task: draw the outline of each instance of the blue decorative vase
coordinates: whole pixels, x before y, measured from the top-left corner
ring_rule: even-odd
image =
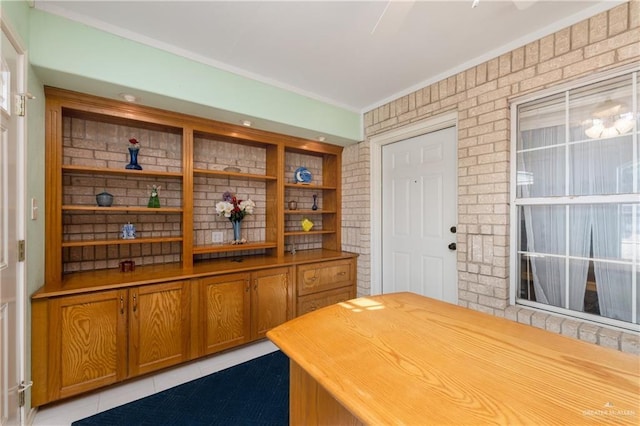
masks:
[[[233,228],[233,237],[234,241],[240,241],[241,239],[241,221],[231,221]]]
[[[128,169],[137,170],[142,170],[142,167],[138,164],[137,160],[139,149],[140,148],[133,148],[129,147],[128,149],[130,154],[130,160],[129,164],[124,168]]]

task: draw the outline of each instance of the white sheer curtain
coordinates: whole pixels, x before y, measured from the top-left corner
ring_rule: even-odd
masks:
[[[534,255],[530,257],[536,301],[578,311],[584,311],[584,299],[590,258],[601,259],[593,262],[600,312],[602,316],[631,322],[632,304],[632,268],[628,265],[608,261],[623,261],[622,252],[623,221],[639,220],[621,215],[621,204],[589,204],[585,205],[547,205],[523,206],[527,246],[526,250]],[[518,186],[519,196],[523,198],[538,197],[600,195],[632,192],[632,187],[625,187],[626,183],[619,179],[620,171],[633,157],[631,136],[604,140],[591,140],[569,145],[568,151],[563,143],[565,136],[563,125],[521,132],[522,147],[534,147],[518,154],[518,172],[525,173],[529,177]],[[581,128],[571,130],[573,140],[584,138]],[[566,259],[567,245],[569,255],[580,259]]]
[[[572,260],[569,265],[569,280],[567,284],[566,246],[567,242],[567,227],[569,227],[569,242],[571,251],[587,257],[589,252],[590,236],[588,214],[583,211],[572,211],[567,224],[567,206],[537,205],[535,206],[523,206],[527,244],[526,251],[536,253],[530,257],[535,295],[538,302],[579,311],[584,311],[584,298],[588,266],[588,261]],[[561,196],[566,193],[566,147],[562,144],[566,138],[564,126],[555,126],[522,132],[522,147],[535,149],[518,154],[518,172],[525,172],[530,179],[518,186],[522,198]],[[548,256],[549,254],[563,256],[559,257]]]
[[[632,192],[632,182],[620,180],[621,170],[633,159],[633,151],[631,135],[624,137],[591,141],[574,145],[571,182],[573,187],[572,195],[601,195]],[[600,312],[602,316],[631,322],[632,306],[632,275],[630,266],[606,261],[594,261],[594,267]],[[633,220],[621,214],[622,206],[618,204],[593,204],[584,208],[589,210],[589,225],[592,229],[593,255],[596,259],[623,260],[622,251],[623,222]]]

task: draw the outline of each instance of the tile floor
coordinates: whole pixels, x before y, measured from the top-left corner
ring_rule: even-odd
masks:
[[[94,392],[87,396],[78,397],[42,408],[33,411],[29,417],[33,422],[26,422],[35,426],[69,426],[72,422],[127,403],[204,376],[275,351],[277,347],[268,340],[265,340],[231,351],[216,355],[191,363],[112,387],[100,392]]]

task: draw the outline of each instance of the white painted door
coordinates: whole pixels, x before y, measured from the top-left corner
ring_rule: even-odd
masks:
[[[409,291],[457,304],[457,276],[455,247],[449,245],[456,242],[456,236],[452,229],[457,221],[457,146],[456,127],[445,129],[382,146],[382,293]]]
[[[18,388],[22,379],[21,348],[20,318],[22,298],[21,292],[23,276],[18,259],[18,243],[22,221],[19,216],[21,212],[19,205],[21,201],[20,190],[23,180],[21,176],[19,138],[18,124],[20,119],[16,115],[14,109],[14,97],[18,91],[18,73],[20,56],[6,35],[3,28],[0,49],[1,56],[0,68],[0,420],[2,425],[21,424],[21,413],[18,403]]]

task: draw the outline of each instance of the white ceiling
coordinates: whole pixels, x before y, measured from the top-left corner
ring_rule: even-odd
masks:
[[[618,1],[558,1],[480,0],[477,7],[472,8],[472,0],[447,1],[218,1],[70,1],[36,0],[35,7],[226,70],[359,112],[365,112],[386,102],[565,27],[622,2]]]

